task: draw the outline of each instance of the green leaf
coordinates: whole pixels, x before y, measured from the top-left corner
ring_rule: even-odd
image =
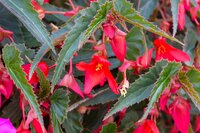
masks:
[[[53,127],[53,132],[56,133],[63,133],[62,129],[61,129],[59,121],[58,121],[56,116],[56,112],[55,112],[51,110],[51,114]]]
[[[43,5],[44,1],[45,0],[35,0],[41,5]]]
[[[127,93],[125,97],[121,96],[116,104],[111,109],[106,115],[104,119],[105,119],[116,113],[121,110],[141,101],[149,97],[151,91],[153,87],[155,82],[156,82],[159,77],[159,75],[163,68],[167,63],[166,61],[162,61],[157,63],[145,74],[140,76],[140,78],[130,85],[130,87],[127,91]]]
[[[32,87],[28,82],[26,78],[26,76],[21,67],[22,63],[20,56],[20,54],[18,50],[11,44],[10,45],[6,45],[3,49],[3,58],[4,62],[9,74],[13,80],[16,86],[21,90],[25,97],[28,101],[29,103],[33,108],[36,113],[41,125],[45,125],[43,123],[43,119],[41,113],[38,102],[37,103],[36,97],[33,91]]]
[[[73,112],[69,112],[67,115],[67,117],[62,125],[66,132],[69,133],[81,133],[83,129],[81,122],[81,118],[82,118],[80,114],[76,111],[71,111]]]
[[[196,38],[196,34],[192,29],[188,29],[185,35],[184,42],[185,46],[184,44],[183,49],[188,55],[189,53],[190,58],[190,62],[186,62],[186,64],[191,66],[193,65],[195,53],[194,54],[195,50],[194,51],[196,44],[197,40]]]
[[[180,63],[172,62],[173,63],[168,63],[168,64],[161,72],[159,78],[155,84],[153,88],[149,99],[149,103],[147,109],[146,109],[144,114],[142,118],[140,119],[143,120],[148,116],[148,114],[153,107],[155,102],[157,102],[158,101],[160,96],[164,90],[169,84],[171,81],[172,75],[173,77],[176,73],[177,74],[181,67],[181,64]]]
[[[149,19],[149,18],[152,14],[157,4],[158,0],[149,0],[145,1],[145,4],[141,7],[140,12],[140,13],[145,19]]]
[[[146,20],[141,16],[140,16],[134,8],[132,8],[132,4],[126,0],[114,0],[114,8],[116,12],[116,15],[120,18],[136,26],[144,29],[151,32],[167,38],[171,40],[175,41],[183,45],[184,45],[184,44],[175,38],[170,36],[166,33],[156,26],[154,25],[150,22]]]
[[[92,33],[106,20],[106,16],[108,12],[111,8],[112,7],[110,2],[107,2],[99,7],[99,4],[96,2],[92,2],[91,6],[81,11],[81,15],[72,29],[67,36],[65,42],[64,46],[63,46],[58,58],[57,62],[57,66],[56,66],[54,75],[52,79],[52,89],[53,89],[57,82],[62,71],[64,67],[65,63],[68,63],[74,52],[81,48],[82,46],[87,40]],[[98,1],[101,2],[101,0]],[[97,11],[98,9],[98,13]]]
[[[54,53],[56,53],[53,45],[52,44],[51,40],[49,36],[49,34],[46,29],[45,29],[43,24],[40,20],[37,13],[33,8],[30,0],[22,0],[24,1],[18,0],[1,0],[0,3],[1,3],[17,17],[24,25],[33,35],[37,40],[43,44],[47,45],[52,49]]]
[[[0,5],[0,15],[1,13],[0,22],[0,27],[5,28],[3,29],[9,30],[13,32],[14,32],[13,37],[13,38],[16,44],[17,43],[24,43],[24,39],[22,37],[23,35],[21,30],[20,27],[22,25],[16,17],[8,10],[1,4]],[[4,41],[2,42],[0,42],[1,44],[5,44],[7,43],[11,41],[5,41],[9,39],[4,39]]]
[[[39,20],[38,14],[33,8],[30,0],[22,0],[24,1],[18,0],[1,0],[0,2],[14,14],[24,25],[35,38],[41,43],[51,48],[54,53],[56,53],[50,37],[49,34],[45,28],[43,24],[40,19]],[[31,77],[37,65],[36,63],[34,64],[32,64],[29,76],[29,78]],[[38,63],[44,55],[45,54],[38,56],[41,57],[36,59],[38,59],[37,62]],[[42,50],[44,50],[43,48]],[[37,58],[37,55],[36,56]]]
[[[121,121],[119,126],[118,127],[118,131],[121,130],[119,131],[123,130],[123,132],[124,132],[132,127],[137,120],[138,120],[138,116],[136,112],[137,111],[129,110],[131,111],[127,111],[125,116],[124,117]]]
[[[5,118],[9,118],[12,123],[15,124],[13,123],[17,123],[21,120],[22,114],[22,112],[19,106],[20,104],[20,100],[18,91],[17,90],[14,92],[14,96],[12,98],[11,96],[11,100],[10,98],[11,102],[3,108],[0,109],[2,109],[2,113],[0,117]]]
[[[98,104],[102,104],[116,100],[119,96],[113,93],[110,89],[106,89],[103,93],[101,93],[93,98],[92,98],[87,101],[83,103],[83,106],[90,106],[88,105],[92,106]]]
[[[141,49],[143,49],[143,36],[141,28],[135,26],[135,28],[134,26],[126,36],[127,46],[127,51],[126,58],[130,60],[135,60],[141,53]]]
[[[170,0],[171,4],[171,9],[173,21],[173,37],[174,37],[177,31],[178,21],[178,10],[179,0]]]
[[[117,127],[116,123],[109,123],[103,126],[101,131],[99,132],[102,133],[116,133],[117,129]]]
[[[66,110],[68,106],[69,98],[68,98],[66,90],[62,89],[57,89],[57,91],[56,89],[51,97],[51,108],[52,114],[54,114],[56,118],[57,121],[61,124],[63,123],[65,118],[66,118],[67,112],[66,114]]]
[[[193,83],[190,83],[187,76],[186,77],[186,73],[182,72],[179,72],[179,76],[178,74],[179,80],[182,85],[183,90],[186,92],[194,104],[198,109],[200,112],[200,98],[197,91],[195,90],[192,84]]]
[[[199,83],[200,79],[200,71],[199,71],[195,69],[192,69],[185,74],[187,75],[189,82],[191,82],[192,83],[194,88],[198,93],[200,96],[200,81]]]
[[[40,87],[41,91],[40,91],[38,96],[40,100],[41,99],[45,99],[49,96],[50,92],[50,83],[46,77],[45,76],[43,72],[38,68],[36,70],[37,75],[39,79]]]
[[[25,46],[25,44],[16,44],[17,49],[21,50],[20,51],[20,56],[23,60],[25,63],[25,61],[28,62],[28,60],[26,60],[26,56],[27,57],[31,59],[34,58],[35,54],[35,50],[34,49],[30,49]]]

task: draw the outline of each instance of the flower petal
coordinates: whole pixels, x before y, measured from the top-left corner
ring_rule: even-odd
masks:
[[[60,85],[63,86],[67,87],[68,89],[68,87],[73,90],[73,91],[79,95],[83,98],[84,98],[84,96],[80,88],[73,75],[71,74],[66,74],[62,80],[61,79]]]
[[[115,94],[119,94],[118,87],[118,86],[115,79],[114,78],[111,73],[109,69],[108,68],[104,68],[104,70],[106,77],[108,81],[109,86],[111,89]]]
[[[96,71],[95,72],[95,68],[91,68],[91,69],[86,71],[85,73],[85,77],[84,92],[85,94],[89,94],[94,86],[98,85],[99,84],[103,82],[101,81],[105,81],[106,77],[103,71],[102,70]]]

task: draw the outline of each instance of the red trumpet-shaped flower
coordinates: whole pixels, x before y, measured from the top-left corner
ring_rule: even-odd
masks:
[[[6,38],[10,39],[11,42],[14,42],[13,37],[12,39],[13,32],[8,30],[6,30],[0,27],[0,42],[4,40]]]
[[[135,129],[132,133],[159,133],[159,131],[155,123],[151,120],[146,120],[141,124],[143,125],[140,125],[137,129],[136,127],[136,131]]]
[[[48,65],[44,62],[39,62],[37,66],[38,66],[39,69],[43,72],[46,77],[48,76],[49,69]],[[31,64],[24,64],[22,67],[24,72],[26,73],[26,78],[28,79],[29,72],[31,67]],[[38,80],[37,74],[35,71],[29,81],[30,84],[33,84],[38,83],[39,79]]]
[[[188,133],[189,126],[190,122],[190,114],[189,110],[191,109],[189,102],[181,97],[177,97],[170,105],[169,108],[169,112],[173,119],[176,126],[179,130],[180,131],[182,132],[180,133]]]
[[[116,56],[120,61],[124,61],[124,59],[126,55],[126,33],[123,32],[113,25],[109,23],[103,25],[105,35],[111,40],[111,46],[113,51]]]
[[[165,39],[166,38],[161,38],[154,40],[154,45],[156,49],[156,61],[163,59],[167,59],[169,61],[175,61],[179,62],[184,61],[182,62],[189,61],[190,61],[190,58],[188,54],[180,50],[175,48],[172,46],[171,46],[168,44],[167,43]]]
[[[106,80],[107,78],[108,82],[108,83],[112,91],[116,94],[118,94],[119,93],[117,88],[117,84],[109,69],[110,64],[111,65],[105,57],[103,56],[94,55],[89,63],[81,62],[80,63],[76,65],[77,69],[78,69],[85,72],[85,77],[84,92],[85,94],[89,94],[94,86],[98,85],[99,83],[102,86]]]

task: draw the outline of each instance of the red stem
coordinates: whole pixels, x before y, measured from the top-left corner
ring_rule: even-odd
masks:
[[[65,13],[66,12],[56,11],[45,11],[45,14],[60,14],[64,15]]]

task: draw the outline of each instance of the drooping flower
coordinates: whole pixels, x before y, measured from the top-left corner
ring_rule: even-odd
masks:
[[[126,54],[126,33],[118,29],[117,27],[110,23],[107,23],[103,25],[104,32],[107,37],[109,37],[109,38],[111,42],[111,46],[113,51],[115,55],[119,60],[123,62],[125,58]]]
[[[72,72],[72,67],[73,69],[72,62],[72,58],[70,61],[70,68],[69,73],[67,73],[61,81],[60,84],[62,86],[64,86],[71,89],[76,93],[82,97],[83,99],[84,97],[84,96],[81,90],[81,89],[75,79]]]
[[[8,73],[5,67],[4,67],[2,62],[0,60],[0,94],[3,94],[7,100],[8,99],[9,99],[12,93],[13,87],[13,82]],[[1,106],[1,95],[0,97],[0,108]]]
[[[155,121],[149,120],[145,120],[139,127],[135,129],[132,133],[159,133],[159,131],[155,123],[153,122]]]
[[[189,126],[190,122],[190,110],[191,108],[189,102],[181,97],[176,97],[176,99],[170,104],[169,108],[169,112],[173,119],[176,126],[179,130],[180,131],[182,132],[180,133],[188,133]]]
[[[107,78],[108,82],[108,83],[112,91],[116,94],[118,94],[119,93],[117,88],[117,84],[109,69],[110,63],[104,56],[93,55],[92,59],[89,63],[81,62],[76,65],[77,69],[85,72],[85,76],[84,91],[85,94],[89,94],[94,86],[98,85],[99,83],[102,86],[106,80]]]
[[[188,54],[178,49],[173,47],[174,46],[171,46],[168,44],[167,43],[165,39],[166,38],[159,38],[155,40],[154,39],[154,44],[156,51],[156,61],[158,61],[162,59],[167,59],[169,61],[175,61],[179,62],[184,61],[182,62],[189,61],[190,61],[190,58]]]
[[[73,75],[74,74],[71,74],[67,73],[61,81],[60,84],[62,86],[64,86],[71,89],[76,93],[82,97],[83,99],[84,97],[84,96],[80,88]]]
[[[134,73],[138,74],[140,71],[145,69],[149,67],[151,62],[152,56],[152,55],[154,48],[150,48],[152,49],[149,49],[147,53],[143,53],[145,54],[136,58],[136,61],[132,61],[124,60],[124,61],[121,67],[119,67],[119,71],[123,72],[127,69],[132,69],[130,68],[134,69]]]
[[[13,32],[8,30],[6,30],[0,27],[0,42],[1,42],[6,38],[10,39],[11,42],[14,42],[13,37],[12,39]]]
[[[125,58],[126,54],[126,33],[125,33],[122,31],[118,29],[117,29],[113,38],[112,40],[111,38],[111,46],[113,51],[118,59],[123,62]]]
[[[49,70],[49,69],[48,65],[44,62],[39,62],[37,66],[44,74],[47,78]],[[34,72],[31,78],[29,78],[31,79],[27,81],[31,84],[35,84],[38,83],[39,79],[38,80],[37,74],[38,73]],[[23,70],[26,74],[26,78],[28,79],[29,72],[31,67],[31,64],[25,64],[23,65],[22,66]]]
[[[12,124],[9,119],[0,118],[0,132],[3,133],[16,133],[16,129],[15,128]]]

